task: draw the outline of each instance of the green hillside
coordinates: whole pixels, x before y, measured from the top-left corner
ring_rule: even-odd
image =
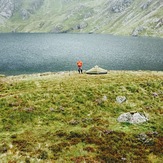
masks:
[[[59,163],[63,162],[70,163],[81,163],[86,162],[93,163],[98,162],[103,163],[107,162],[116,163],[122,162],[159,163],[163,162],[163,125],[163,72],[141,72],[109,71],[108,75],[94,75],[78,74],[74,72],[53,74],[53,73],[30,75],[0,77],[0,144],[0,158],[1,162],[20,162],[33,163],[37,162],[46,163]],[[147,116],[148,122],[137,124],[131,124],[127,122],[118,123],[117,119],[120,115],[127,112],[133,114],[138,112]],[[116,101],[117,96],[125,96],[127,100],[122,103]]]
[[[152,36],[163,37],[163,4],[162,0],[96,0],[23,0],[9,0],[4,4],[4,0],[0,0],[0,5],[6,7],[0,7],[0,32],[51,32],[60,33],[64,32],[87,33],[106,33],[120,35],[133,35],[135,36],[139,35]]]

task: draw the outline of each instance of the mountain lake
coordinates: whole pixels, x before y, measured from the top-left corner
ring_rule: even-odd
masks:
[[[33,33],[2,33],[0,36],[0,74],[9,75],[27,74],[34,73],[51,72],[66,71],[70,71],[77,70],[76,62],[79,60],[83,60],[83,70],[87,70],[97,65],[108,70],[142,70],[163,71],[163,38],[141,37],[121,36],[117,36],[102,34],[73,34]]]

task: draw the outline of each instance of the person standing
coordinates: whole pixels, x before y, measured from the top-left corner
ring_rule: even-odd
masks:
[[[79,60],[80,61],[77,61],[78,70],[79,74],[82,73],[82,68],[83,62]]]

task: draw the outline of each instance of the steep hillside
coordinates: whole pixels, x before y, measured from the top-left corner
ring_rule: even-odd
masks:
[[[3,32],[54,32],[58,33],[62,32],[99,33],[105,33],[121,35],[132,35],[136,36],[139,35],[154,36],[163,37],[163,0],[97,0],[0,0],[0,31]]]

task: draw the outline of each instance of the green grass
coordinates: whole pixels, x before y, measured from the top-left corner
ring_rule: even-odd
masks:
[[[162,155],[163,137],[162,117],[163,111],[163,72],[127,72],[111,71],[106,75],[90,75],[73,73],[55,74],[40,76],[35,75],[0,77],[0,88],[1,92],[0,97],[0,160],[3,162],[64,162],[152,162],[162,163],[163,159]],[[146,113],[149,117],[149,121],[145,123],[136,125],[116,122],[118,117],[123,112],[136,111]],[[121,104],[116,103],[116,96],[126,96],[127,101]],[[143,133],[147,135],[146,141],[139,139],[139,135]],[[155,97],[152,95],[155,91],[159,95]],[[102,100],[105,95],[108,100]]]

